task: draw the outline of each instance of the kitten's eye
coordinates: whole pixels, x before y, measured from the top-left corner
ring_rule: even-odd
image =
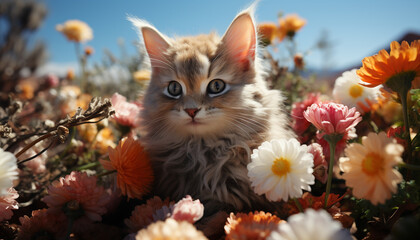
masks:
[[[210,96],[217,96],[223,93],[226,88],[226,84],[223,80],[219,79],[215,79],[211,81],[210,82],[207,87],[207,92],[208,92]]]
[[[168,96],[172,97],[177,98],[181,95],[182,91],[182,87],[181,87],[180,83],[179,83],[175,81],[171,81],[168,85],[167,90]]]

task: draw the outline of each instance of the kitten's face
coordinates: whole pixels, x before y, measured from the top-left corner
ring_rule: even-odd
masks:
[[[152,129],[174,133],[179,136],[218,134],[234,128],[240,128],[242,123],[238,119],[249,109],[244,109],[243,104],[239,100],[243,99],[242,92],[245,85],[254,82],[255,74],[253,67],[255,44],[255,29],[250,15],[240,15],[234,21],[222,39],[213,34],[182,38],[176,40],[165,38],[154,29],[142,29],[145,45],[152,63],[152,79],[144,100],[144,109],[143,116],[145,125],[150,125]]]

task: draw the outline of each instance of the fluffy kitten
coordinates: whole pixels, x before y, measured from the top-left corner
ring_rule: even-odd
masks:
[[[258,58],[256,28],[251,11],[247,10],[237,15],[222,38],[214,34],[172,39],[163,35],[147,22],[137,19],[130,19],[139,30],[151,61],[152,71],[152,79],[144,97],[144,108],[142,118],[145,134],[141,140],[151,157],[156,177],[155,194],[177,200],[188,194],[204,203],[207,212],[228,208],[238,210],[257,208],[265,201],[251,190],[246,167],[249,162],[252,149],[256,148],[264,141],[274,138],[293,138],[293,133],[289,130],[286,116],[283,112],[282,97],[279,91],[268,89],[263,78],[264,73]]]

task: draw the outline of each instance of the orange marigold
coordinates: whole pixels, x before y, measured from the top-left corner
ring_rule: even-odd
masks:
[[[269,45],[274,39],[277,33],[277,26],[273,23],[262,23],[258,25],[257,30],[258,28],[258,33],[260,37],[263,44],[265,45]]]
[[[306,23],[306,20],[301,18],[296,14],[289,14],[291,15],[287,15],[279,20],[279,26],[280,24],[278,31],[277,30],[279,40],[282,41],[286,36],[293,37],[297,31],[301,29]]]
[[[108,170],[116,170],[117,174],[117,184],[123,195],[127,195],[130,198],[136,198],[140,199],[143,195],[149,191],[154,178],[152,169],[148,155],[144,150],[140,143],[131,136],[130,136],[121,140],[116,148],[109,147],[108,149],[110,161],[102,160],[100,161],[104,168]]]
[[[270,213],[266,213],[262,211],[256,211],[253,213],[251,212],[247,214],[243,213],[236,213],[238,214],[231,213],[224,228],[226,233],[226,240],[235,239],[249,239],[262,240],[267,238],[273,230],[277,229],[278,224],[285,221]]]
[[[374,87],[383,84],[389,85],[391,82],[390,80],[394,78],[411,78],[410,83],[416,76],[420,77],[420,40],[416,40],[409,45],[405,40],[400,44],[395,41],[390,44],[390,50],[389,54],[385,49],[380,50],[378,54],[362,59],[363,67],[356,72],[364,83],[362,85],[369,87]]]

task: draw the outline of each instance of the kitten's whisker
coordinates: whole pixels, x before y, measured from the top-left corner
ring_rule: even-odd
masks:
[[[256,121],[253,122],[248,119],[242,118],[237,119],[239,118],[228,117],[229,120],[232,120],[231,123],[235,124],[235,123],[240,125],[253,132],[261,138],[263,138],[263,136],[251,126],[256,126],[261,128],[264,131],[268,129],[268,126],[265,125]],[[237,125],[235,126],[239,127],[251,140],[252,138],[248,132],[244,129]],[[247,122],[248,124],[248,125],[246,124]]]

